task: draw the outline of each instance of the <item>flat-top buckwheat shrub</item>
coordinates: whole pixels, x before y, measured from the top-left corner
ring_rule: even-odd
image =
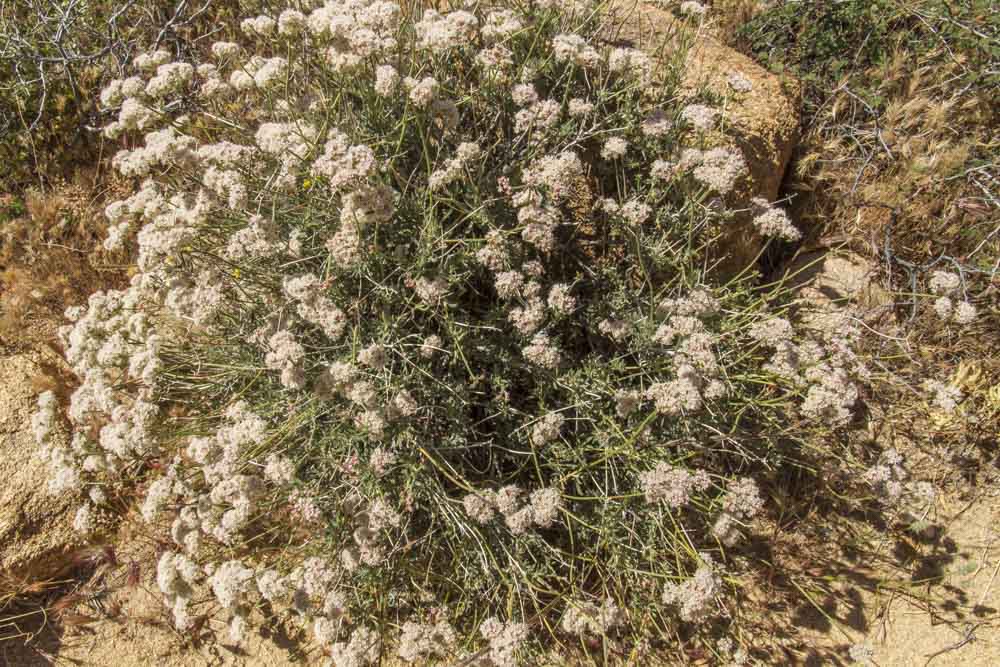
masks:
[[[609,597],[599,606],[591,602],[576,604],[571,602],[567,608],[561,623],[561,628],[569,634],[582,636],[589,635],[604,635],[613,629],[622,619],[616,603]]]
[[[607,12],[582,2],[410,11],[384,0],[292,4],[242,22],[240,43],[215,42],[205,54],[213,63],[175,62],[158,51],[135,59],[134,83],[113,82],[107,91],[108,135],[129,138],[113,164],[137,180],[134,195],[107,208],[116,227],[108,243],[138,246],[136,273],[128,290],[95,294],[62,331],[68,359],[81,381],[68,409],[74,444],[64,449],[47,436],[58,417],[53,395],[43,394],[34,426],[59,494],[139,484],[142,517],[174,546],[160,561],[160,587],[181,629],[199,584],[239,638],[257,604],[305,624],[338,665],[371,664],[387,646],[407,660],[468,656],[483,665],[513,665],[554,641],[639,641],[662,636],[666,625],[699,620],[726,608],[725,558],[721,555],[769,504],[754,476],[777,461],[806,456],[796,443],[849,422],[863,369],[851,353],[854,332],[802,330],[783,317],[783,293],[757,284],[752,269],[735,278],[713,270],[716,240],[735,217],[726,197],[748,169],[737,148],[703,146],[702,131],[726,113],[679,97],[680,52],[655,58],[606,43]],[[761,201],[761,231],[790,240],[797,235],[786,216]]]

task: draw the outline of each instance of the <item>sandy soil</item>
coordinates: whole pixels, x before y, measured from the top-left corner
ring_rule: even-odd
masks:
[[[882,667],[906,667],[930,664],[936,667],[987,667],[1000,664],[1000,637],[997,628],[1000,601],[1000,494],[994,494],[971,503],[947,503],[943,511],[946,531],[928,556],[917,560],[909,584],[913,597],[891,592],[865,596],[864,605],[870,610],[871,628],[865,636],[858,634],[856,639],[869,645],[874,651],[874,663]],[[942,603],[933,611],[917,601],[916,597],[927,597]],[[933,583],[920,583],[919,578],[936,575],[940,571],[941,581]]]

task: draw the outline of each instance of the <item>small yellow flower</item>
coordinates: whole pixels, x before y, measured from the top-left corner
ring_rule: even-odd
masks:
[[[302,186],[303,190],[307,190],[311,188],[313,182],[311,179],[307,178],[303,180]]]
[[[241,277],[241,273],[240,269],[237,267],[232,270],[232,275],[235,279],[239,279]]]

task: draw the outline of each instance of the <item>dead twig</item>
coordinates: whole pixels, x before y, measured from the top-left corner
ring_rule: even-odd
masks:
[[[975,630],[985,623],[979,622],[968,627],[965,635],[963,639],[938,651],[924,656],[928,660],[923,664],[928,665],[935,658],[946,653],[956,650],[971,642],[976,641]]]

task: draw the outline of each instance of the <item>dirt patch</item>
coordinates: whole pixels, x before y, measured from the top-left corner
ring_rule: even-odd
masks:
[[[249,636],[238,646],[212,640],[193,642],[192,637],[176,632],[162,619],[160,595],[143,585],[125,595],[117,595],[101,603],[106,607],[111,604],[118,605],[118,617],[74,626],[68,629],[45,628],[31,644],[7,642],[0,654],[10,667],[39,667],[56,663],[101,667],[112,665],[126,667],[140,667],[155,665],[166,667],[237,666],[282,667],[286,665],[323,665],[323,655],[301,655],[294,644],[263,631]],[[81,613],[75,620],[86,619],[88,615]]]
[[[91,561],[91,566],[56,598],[38,605],[16,625],[23,635],[0,644],[0,664],[27,667],[55,664],[137,667],[151,665],[170,667],[320,665],[325,657],[316,647],[304,642],[307,633],[289,620],[267,619],[257,612],[242,643],[228,641],[226,622],[215,611],[210,592],[203,585],[191,610],[198,618],[191,630],[177,632],[156,581],[157,563],[163,545],[153,537],[142,519],[134,512],[122,521],[116,534],[109,537],[107,545],[91,548],[103,557]]]
[[[1000,604],[1000,496],[994,495],[969,505],[949,501],[945,510],[950,515],[944,541],[948,561],[942,566],[940,581],[913,582],[914,594],[932,598],[945,594],[954,601],[930,608],[918,599],[888,592],[870,598],[867,603],[875,611],[873,629],[865,639],[874,651],[874,662],[882,667],[898,667],[929,664],[939,667],[984,667],[1000,664],[1000,640],[997,633]]]
[[[939,530],[913,536],[913,540],[887,539],[881,544],[886,559],[878,568],[857,567],[854,582],[837,585],[835,599],[851,602],[805,611],[799,616],[805,642],[814,647],[804,664],[849,664],[851,646],[862,646],[870,651],[871,663],[880,667],[930,666],[935,667],[983,667],[1000,664],[1000,643],[997,639],[1000,603],[1000,497],[996,495],[966,501],[953,498],[940,499],[936,508]],[[866,579],[867,586],[855,583]]]

